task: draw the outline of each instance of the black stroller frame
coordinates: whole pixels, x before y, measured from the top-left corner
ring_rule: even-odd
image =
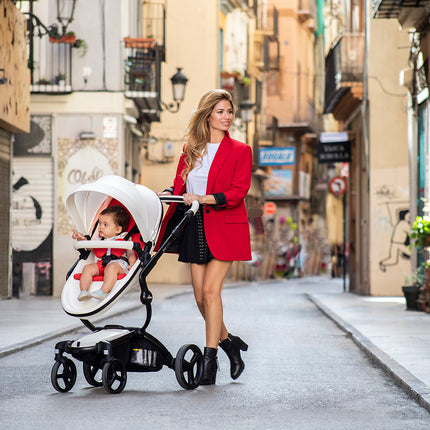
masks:
[[[83,362],[83,373],[87,382],[94,387],[103,387],[109,393],[116,394],[121,392],[125,387],[127,380],[127,372],[155,372],[161,370],[164,365],[175,371],[176,379],[182,388],[190,390],[198,387],[203,369],[203,357],[200,348],[193,344],[186,344],[181,347],[175,358],[160,341],[146,331],[152,316],[152,304],[153,296],[147,285],[146,278],[166,249],[198,209],[198,202],[187,211],[182,219],[154,255],[150,255],[152,243],[146,243],[143,250],[139,243],[134,242],[133,249],[138,253],[141,270],[139,276],[140,300],[146,309],[146,318],[142,327],[125,327],[118,325],[106,325],[102,327],[97,327],[87,319],[81,319],[82,323],[93,333],[76,340],[59,341],[55,347],[55,362],[51,370],[51,383],[58,392],[69,392],[76,382],[77,374],[76,366],[73,360],[64,355],[69,354],[76,359]],[[182,197],[166,197],[160,196],[161,201],[182,202]],[[88,258],[88,250],[81,249],[79,260]],[[66,276],[69,277],[73,267]]]

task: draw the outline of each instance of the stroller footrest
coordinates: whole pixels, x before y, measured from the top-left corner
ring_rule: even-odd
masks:
[[[99,275],[95,276],[93,276],[93,282],[98,281],[103,282],[104,278],[103,276]],[[73,275],[74,279],[79,280],[81,279],[81,273],[77,273]],[[127,274],[118,274],[117,276],[117,280],[123,279],[126,275]]]

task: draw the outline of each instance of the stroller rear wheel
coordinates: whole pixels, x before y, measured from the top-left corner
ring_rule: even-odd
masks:
[[[57,391],[62,392],[68,392],[74,385],[76,381],[77,373],[76,367],[74,363],[71,359],[66,358],[62,361],[56,361],[53,366],[51,370],[51,382],[53,386]]]
[[[175,373],[178,383],[182,388],[191,390],[198,387],[201,377],[203,369],[203,356],[199,347],[193,344],[186,344],[179,349],[175,360]]]
[[[117,394],[121,392],[125,387],[127,380],[127,373],[124,365],[121,360],[115,358],[112,360],[105,363],[103,367],[102,376],[103,386],[107,392],[113,394]]]
[[[86,380],[89,384],[95,387],[99,387],[103,385],[102,374],[102,370],[98,366],[94,366],[87,363],[83,363],[83,373]]]

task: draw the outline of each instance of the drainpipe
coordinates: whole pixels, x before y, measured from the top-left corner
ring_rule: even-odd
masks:
[[[359,214],[361,233],[362,237],[360,246],[359,253],[356,257],[361,261],[357,266],[361,273],[357,279],[361,285],[356,285],[362,293],[367,295],[371,295],[370,274],[370,263],[369,259],[370,241],[369,205],[370,175],[370,159],[369,122],[368,82],[368,70],[369,42],[370,21],[369,6],[369,0],[363,1],[364,31],[364,50],[363,73],[363,96],[361,108],[362,114],[362,130],[363,146],[367,184],[367,189],[363,190],[366,201],[360,201],[361,210]],[[365,254],[367,258],[362,258]]]

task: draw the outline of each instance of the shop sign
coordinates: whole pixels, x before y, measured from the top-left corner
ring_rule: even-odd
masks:
[[[317,144],[318,159],[319,163],[351,162],[351,147],[347,132],[338,132],[332,133],[328,132],[320,133],[320,138]]]
[[[259,163],[261,166],[280,165],[295,165],[296,151],[294,147],[284,147],[280,148],[259,148]]]

